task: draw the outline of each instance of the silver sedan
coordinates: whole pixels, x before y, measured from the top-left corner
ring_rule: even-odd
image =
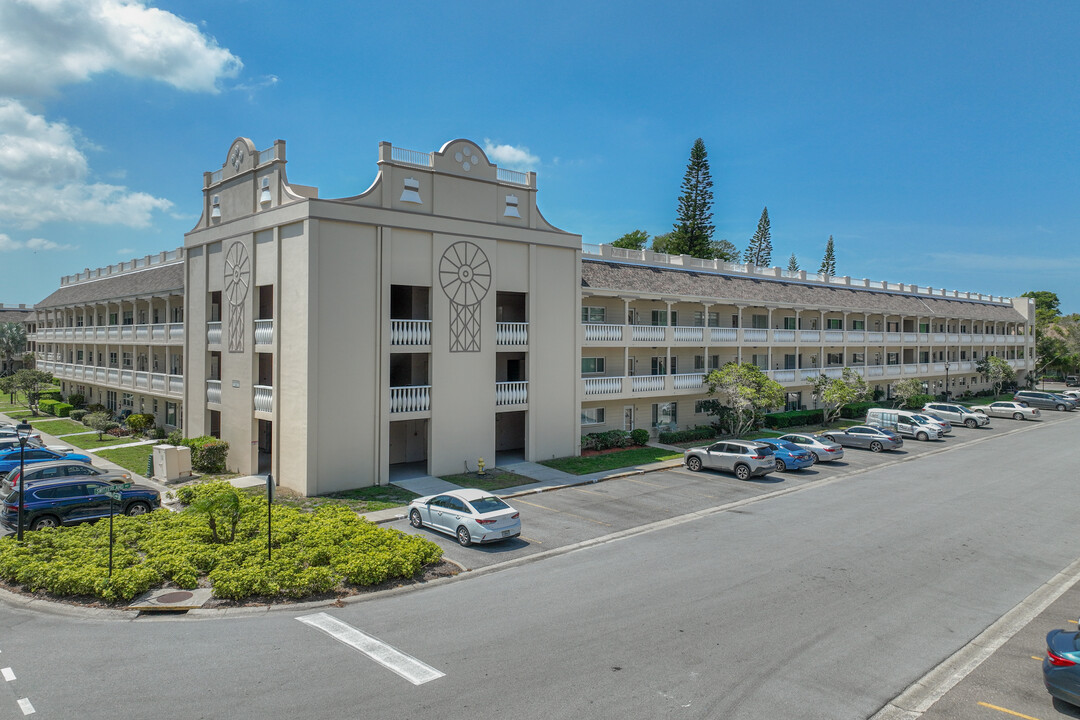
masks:
[[[972,406],[970,409],[974,412],[982,412],[989,416],[1007,418],[1011,418],[1017,420],[1025,420],[1038,419],[1040,416],[1040,411],[1036,408],[1029,407],[1021,403],[1013,401],[1001,401],[999,402],[994,402],[984,406]]]
[[[799,445],[811,453],[815,459],[815,463],[837,461],[844,457],[843,445],[833,442],[821,436],[797,433],[791,433],[778,438]]]
[[[486,491],[475,489],[462,489],[419,498],[409,504],[409,519],[412,526],[418,528],[425,526],[455,537],[462,546],[468,546],[474,543],[488,543],[519,536],[521,532],[520,514],[512,507]]]

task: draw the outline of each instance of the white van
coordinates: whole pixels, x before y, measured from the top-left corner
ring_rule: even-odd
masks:
[[[915,412],[897,409],[877,408],[870,408],[867,413],[866,423],[876,425],[894,430],[901,435],[924,441],[932,439],[940,439],[943,435],[940,427],[928,418]]]

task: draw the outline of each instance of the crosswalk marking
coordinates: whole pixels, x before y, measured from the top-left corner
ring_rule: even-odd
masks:
[[[24,715],[28,715],[33,714],[36,712],[33,706],[28,698],[22,698],[17,701]]]
[[[377,662],[415,685],[419,685],[446,675],[432,667],[325,613],[317,613],[311,615],[296,617],[299,621],[324,632],[337,640],[358,650]]]

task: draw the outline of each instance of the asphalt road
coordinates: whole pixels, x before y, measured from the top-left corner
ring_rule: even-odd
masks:
[[[954,430],[955,438],[940,444],[906,443],[907,455],[890,457],[850,451],[848,467],[819,469],[817,475],[784,474],[778,483],[742,483],[726,476],[673,471],[583,488],[531,496],[524,541],[512,550],[460,549],[469,568],[516,558],[515,564],[323,611],[442,673],[418,685],[296,617],[317,613],[312,609],[226,616],[213,620],[146,618],[126,622],[0,606],[0,664],[14,674],[0,697],[0,718],[24,716],[16,702],[26,697],[40,717],[73,718],[468,718],[490,716],[522,718],[866,718],[1080,556],[1080,532],[1071,503],[1080,453],[1075,442],[1080,414],[1047,413],[1047,422],[1024,424],[995,419],[993,431]]]

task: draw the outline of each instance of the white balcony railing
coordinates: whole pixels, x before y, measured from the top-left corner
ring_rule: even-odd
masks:
[[[208,403],[221,404],[221,380],[206,380],[206,399]]]
[[[176,323],[169,323],[167,326],[167,340],[171,343],[182,343],[184,340],[185,331],[183,322],[178,322]]]
[[[171,374],[167,376],[168,382],[168,392],[171,394],[183,394],[184,388],[184,380],[182,375],[178,374]]]
[[[390,338],[391,345],[398,346],[421,345],[430,345],[431,325],[431,320],[395,320],[391,319]]]
[[[710,342],[715,343],[738,342],[738,331],[734,328],[726,328],[710,327]]]
[[[906,375],[914,375],[919,373],[919,369],[917,364],[904,364],[902,372]]]
[[[666,327],[662,326],[649,326],[635,325],[630,327],[632,328],[632,341],[656,342],[661,343],[666,341]]]
[[[885,367],[885,372],[886,376],[895,377],[901,375],[901,369],[899,365],[889,365]]]
[[[768,330],[764,329],[743,329],[742,333],[744,342],[755,342],[762,343],[768,341]]]
[[[783,370],[774,370],[770,372],[772,379],[781,383],[792,383],[796,382],[798,370],[792,369],[785,369]]]
[[[623,381],[623,377],[596,377],[596,378],[584,378],[584,395],[601,395],[622,394]]]
[[[584,324],[584,338],[586,341],[619,342],[623,340],[623,325],[599,324]]]
[[[844,331],[828,330],[824,332],[824,338],[826,343],[838,344],[843,343],[845,338]]]
[[[872,343],[884,343],[884,333],[880,332],[867,332],[867,342]]]
[[[254,393],[254,409],[258,412],[273,413],[273,386],[253,385]]]
[[[222,323],[219,321],[212,321],[207,323],[207,336],[206,340],[208,345],[220,345],[222,341]]]
[[[524,322],[496,322],[496,344],[499,346],[523,346],[528,345],[528,323]]]
[[[890,343],[894,343],[898,344],[902,342],[902,334],[898,332],[886,332],[885,342]]]
[[[254,341],[256,345],[272,345],[274,338],[274,319],[256,319],[254,322]]]
[[[674,342],[678,342],[695,343],[700,344],[704,343],[704,332],[705,328],[701,327],[694,327],[673,327],[673,338]]]
[[[787,330],[777,329],[773,331],[773,338],[774,342],[783,343],[795,343],[796,330]]]
[[[847,342],[854,343],[861,343],[865,342],[865,331],[849,331],[847,334]]]
[[[917,342],[917,337],[915,333],[903,333],[903,342],[906,344],[914,343]]]
[[[402,386],[390,388],[390,413],[398,413],[426,412],[430,410],[430,385],[423,386]]]
[[[653,376],[635,376],[631,378],[631,386],[633,392],[653,392],[665,390],[665,375],[657,375]]]
[[[702,388],[705,376],[703,373],[692,373],[690,374],[679,374],[673,375],[673,385],[674,389],[679,390]]]
[[[528,385],[527,381],[513,381],[511,382],[497,382],[495,389],[495,398],[497,406],[510,405],[519,405],[527,403],[528,399]]]
[[[799,342],[820,342],[821,334],[820,336],[820,331],[814,330],[799,330]]]

